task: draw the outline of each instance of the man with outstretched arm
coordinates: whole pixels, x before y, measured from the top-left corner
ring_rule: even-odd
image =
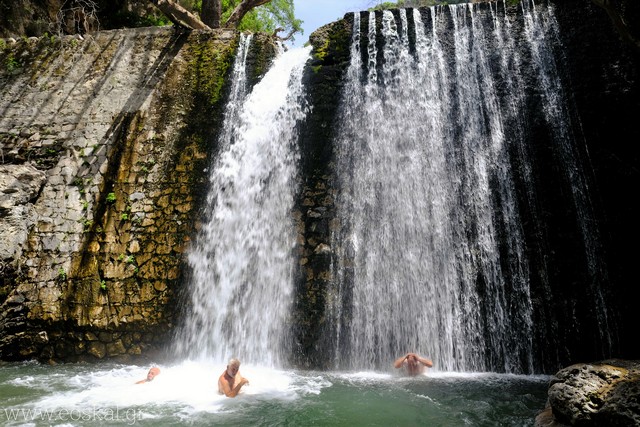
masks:
[[[407,374],[413,376],[420,374],[424,372],[426,367],[432,367],[433,363],[430,359],[424,358],[415,353],[407,353],[407,354],[398,358],[394,363],[395,369],[404,368]]]
[[[240,361],[235,358],[229,359],[229,361],[226,369],[220,377],[218,383],[219,393],[232,398],[237,396],[243,386],[250,382],[239,373]]]

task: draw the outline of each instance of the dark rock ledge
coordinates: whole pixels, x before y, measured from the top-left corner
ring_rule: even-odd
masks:
[[[589,426],[606,427],[627,427],[640,426],[640,361],[612,359],[599,362],[575,364],[560,370],[550,382],[547,405],[545,409],[536,419],[535,427]]]

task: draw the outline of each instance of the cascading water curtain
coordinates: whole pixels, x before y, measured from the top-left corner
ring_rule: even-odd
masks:
[[[518,206],[513,156],[520,157],[519,179],[526,182],[532,179],[524,133],[526,128],[523,59],[519,54],[524,51],[541,85],[551,84],[543,101],[547,120],[561,127],[563,98],[550,96],[556,92],[553,64],[539,56],[554,34],[545,27],[554,21],[550,5],[539,9],[524,1],[517,18],[501,14],[500,3],[485,7],[469,4],[355,14],[350,64],[341,107],[342,121],[336,143],[339,229],[333,233],[335,289],[330,294],[336,367],[343,369],[389,369],[395,358],[410,351],[432,358],[437,369],[445,371],[486,371],[534,373],[533,313],[529,265]],[[585,203],[579,196],[584,185],[574,179],[576,203]],[[571,149],[560,149],[573,159]]]
[[[593,225],[597,223],[589,192],[589,184],[582,163],[578,160],[582,157],[575,144],[571,126],[572,118],[565,102],[566,96],[557,72],[554,57],[550,54],[549,43],[559,43],[559,29],[549,6],[546,14],[524,13],[524,20],[526,40],[531,47],[532,61],[538,72],[542,94],[544,115],[547,123],[554,134],[556,155],[564,166],[562,170],[567,182],[571,183],[568,190],[576,215],[577,226],[586,262],[589,280],[583,291],[588,295],[594,306],[592,311],[595,315],[597,330],[592,334],[598,342],[600,356],[605,359],[614,349],[614,340],[610,331],[615,330],[614,321],[609,314],[602,288],[608,281],[608,273],[605,265],[599,229]]]
[[[183,320],[184,325],[177,334],[178,352],[189,357],[223,362],[236,356],[244,362],[278,367],[283,354],[287,354],[288,339],[286,321],[291,309],[292,278],[294,262],[292,257],[295,235],[290,212],[293,206],[298,157],[296,127],[307,113],[301,82],[303,67],[309,55],[309,49],[299,49],[280,54],[270,70],[254,88],[250,94],[246,95],[245,62],[250,38],[241,44],[234,69],[232,95],[226,110],[219,151],[211,170],[206,219],[187,258],[192,269],[190,310]]]

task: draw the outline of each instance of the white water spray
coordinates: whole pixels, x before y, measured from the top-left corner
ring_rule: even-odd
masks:
[[[387,10],[381,13],[380,34],[376,34],[374,13],[369,14],[367,67],[360,60],[360,15],[355,16],[352,59],[342,105],[344,119],[337,144],[340,193],[336,201],[341,228],[332,237],[337,251],[335,273],[339,283],[333,295],[331,311],[336,323],[336,361],[340,368],[378,368],[388,366],[397,356],[411,350],[433,358],[440,370],[478,371],[497,370],[512,372],[532,369],[532,306],[528,282],[529,274],[504,130],[502,104],[520,105],[517,92],[505,102],[497,94],[487,53],[496,51],[490,48],[490,35],[471,5],[449,6],[453,34],[443,34],[442,27],[448,23],[444,8],[430,8],[429,27],[418,10],[409,9],[415,30],[415,52],[411,51],[406,10],[400,10],[397,17]],[[382,37],[382,65],[374,69]],[[511,50],[505,49],[501,63],[508,67]],[[516,43],[510,39],[499,41],[505,45]],[[501,37],[513,37],[502,31]]]
[[[267,366],[280,366],[287,347],[288,333],[286,319],[290,312],[293,268],[292,250],[295,242],[294,229],[290,214],[293,204],[298,161],[296,126],[306,115],[301,79],[303,67],[309,56],[309,49],[299,49],[280,54],[269,71],[248,96],[244,97],[244,59],[248,41],[238,55],[236,79],[238,90],[234,92],[227,111],[218,154],[211,171],[206,220],[189,255],[189,260],[192,270],[190,311],[184,320],[184,326],[179,335],[178,351],[192,358],[202,358],[222,362],[233,356],[245,362]]]

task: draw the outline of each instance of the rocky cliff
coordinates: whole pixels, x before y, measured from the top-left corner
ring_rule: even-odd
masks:
[[[215,144],[230,69],[238,42],[237,31],[179,33],[170,28],[149,28],[136,30],[104,31],[84,38],[68,36],[1,41],[0,58],[0,211],[0,298],[3,302],[0,317],[0,353],[4,360],[30,359],[71,361],[150,356],[171,332],[182,273],[183,254],[198,220],[198,207],[206,189],[204,173]],[[256,38],[249,63],[256,73],[263,71],[274,49],[267,37]]]

